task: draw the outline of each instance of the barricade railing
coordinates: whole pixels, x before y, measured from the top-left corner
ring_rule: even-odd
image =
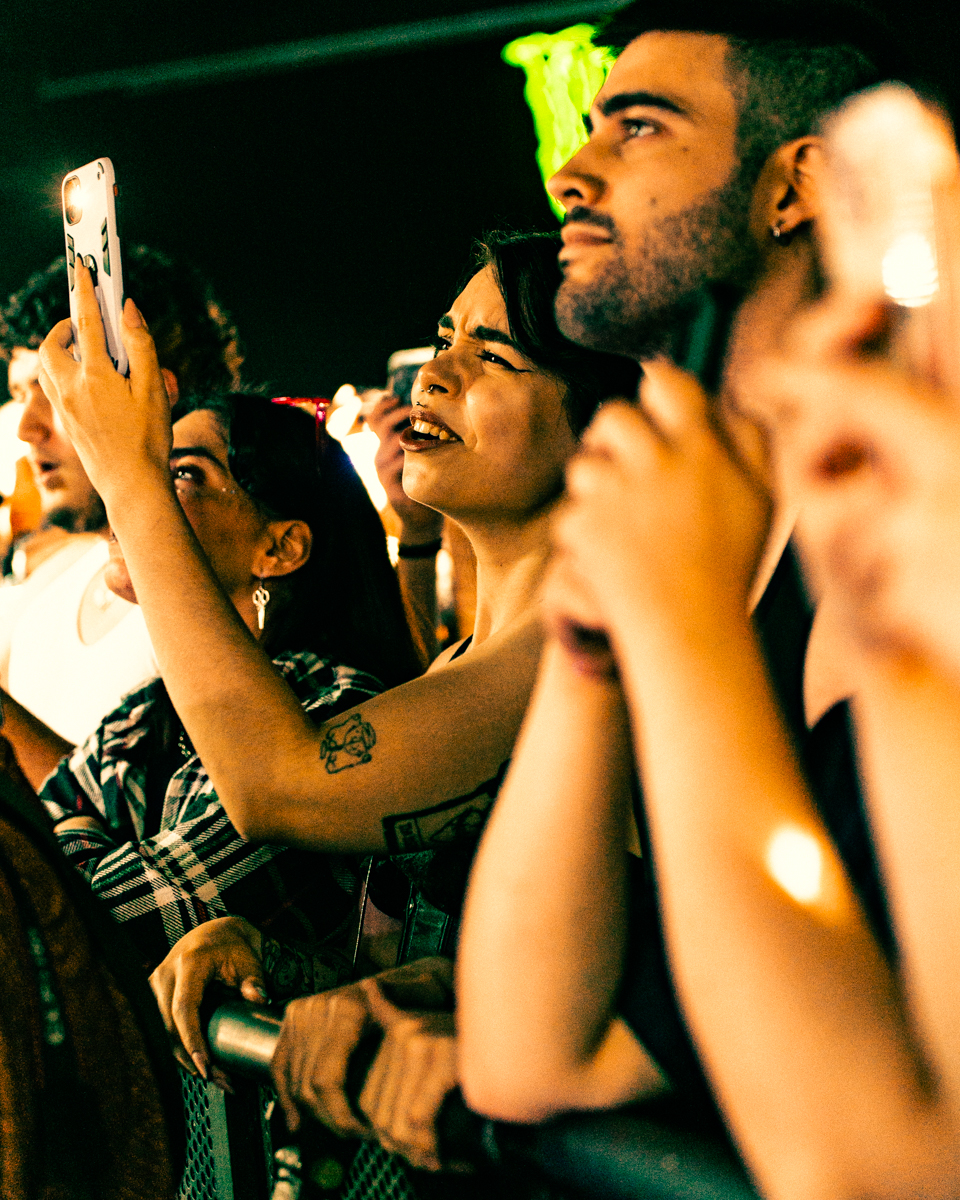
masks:
[[[573,1114],[535,1127],[491,1122],[468,1110],[458,1089],[448,1096],[438,1118],[438,1138],[442,1159],[479,1162],[511,1175],[516,1168],[553,1182],[561,1194],[610,1200],[757,1200],[757,1195],[731,1145],[719,1133],[715,1138],[685,1126],[672,1108],[669,1097],[615,1111]],[[217,1007],[208,1024],[208,1037],[213,1059],[233,1076],[242,1076],[253,1085],[270,1085],[269,1068],[283,1016],[278,1011],[238,1000]],[[379,1044],[379,1036],[368,1036],[353,1053],[346,1088],[354,1105]],[[281,1152],[276,1200],[299,1194],[295,1165]],[[245,1189],[235,1192],[237,1200]]]

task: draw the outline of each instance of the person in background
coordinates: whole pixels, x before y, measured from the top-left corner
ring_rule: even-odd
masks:
[[[39,346],[51,326],[68,315],[66,264],[59,258],[11,298],[0,316],[0,351],[7,360],[10,393],[22,409],[18,427],[40,495],[43,515],[42,530],[24,539],[13,553],[24,557],[26,582],[0,590],[0,684],[13,702],[6,701],[4,730],[34,787],[42,780],[29,761],[30,746],[45,725],[62,739],[61,754],[88,735],[124,694],[156,675],[156,664],[139,610],[106,587],[108,525],[103,505],[38,381]],[[147,247],[133,247],[124,254],[125,285],[143,297],[144,309],[155,333],[165,386],[172,402],[182,393],[236,388],[241,362],[236,333],[207,284],[196,272]]]
[[[314,417],[259,396],[236,394],[188,398],[174,407],[170,468],[179,501],[218,580],[253,637],[266,648],[277,671],[313,721],[323,721],[419,673],[378,515],[339,445],[318,432]],[[355,921],[355,878],[347,865],[274,844],[248,842],[232,827],[159,679],[128,696],[77,749],[54,768],[39,792],[67,857],[126,930],[149,972],[188,929],[231,912],[289,948],[286,958],[311,963],[308,990],[333,985],[350,965],[350,955],[330,942],[338,931],[347,938]],[[119,545],[113,540],[106,585],[136,604],[136,597]]]

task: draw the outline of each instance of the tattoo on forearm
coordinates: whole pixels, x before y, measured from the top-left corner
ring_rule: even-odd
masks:
[[[359,712],[355,712],[327,729],[320,746],[320,757],[328,773],[334,773],[371,761],[371,751],[376,742],[376,736],[373,727],[363,719]]]
[[[482,783],[468,795],[457,797],[421,810],[389,816],[382,819],[385,841],[390,853],[401,853],[433,848],[444,844],[475,839],[479,835],[509,767],[509,758],[500,767],[494,777]]]

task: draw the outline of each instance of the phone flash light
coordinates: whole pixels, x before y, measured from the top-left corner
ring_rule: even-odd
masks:
[[[63,203],[66,220],[69,225],[75,225],[82,219],[83,211],[84,189],[77,175],[66,180],[63,186]]]

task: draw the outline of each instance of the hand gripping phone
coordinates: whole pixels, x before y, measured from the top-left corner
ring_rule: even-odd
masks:
[[[830,283],[861,300],[886,302],[893,314],[887,352],[905,368],[938,385],[960,392],[960,163],[951,126],[943,114],[903,84],[884,84],[861,93],[844,103],[824,128],[825,173],[822,182],[822,211],[817,230]]]
[[[123,296],[122,266],[117,232],[116,199],[118,193],[113,166],[109,158],[100,158],[68,173],[64,178],[61,186],[68,276],[70,312],[74,341],[74,356],[79,362],[75,265],[79,259],[92,271],[109,354],[117,370],[125,376],[128,372],[127,356],[120,336]]]

